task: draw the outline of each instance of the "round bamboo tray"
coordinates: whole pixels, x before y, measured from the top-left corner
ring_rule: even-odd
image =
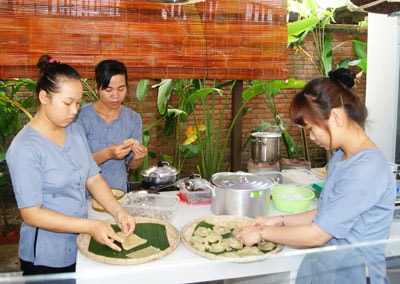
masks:
[[[123,197],[124,197],[125,193],[124,191],[120,189],[112,188],[111,190],[116,199],[119,200]],[[92,209],[99,212],[106,212],[102,206],[94,199],[92,197]]]
[[[195,219],[184,226],[181,232],[181,238],[184,245],[191,251],[196,254],[209,259],[214,260],[228,259],[234,262],[248,262],[259,261],[267,257],[272,254],[276,254],[282,251],[283,245],[278,245],[272,250],[262,255],[258,255],[241,257],[229,257],[212,253],[206,251],[202,251],[196,248],[192,245],[190,241],[193,235],[194,230],[199,223],[203,221],[215,225],[225,225],[234,222],[238,227],[249,225],[253,219],[249,217],[242,216],[224,215],[215,215],[211,216]]]
[[[91,238],[91,236],[87,234],[80,234],[77,239],[77,243],[78,249],[83,255],[95,261],[108,264],[119,265],[132,265],[145,263],[153,261],[164,257],[168,255],[174,251],[177,247],[180,241],[180,237],[179,232],[175,227],[165,221],[152,218],[144,217],[135,217],[136,223],[150,223],[161,224],[165,226],[168,240],[170,245],[167,249],[163,250],[158,253],[144,257],[129,259],[131,258],[118,258],[108,257],[96,254],[88,250]],[[109,221],[111,224],[115,224],[115,220]]]

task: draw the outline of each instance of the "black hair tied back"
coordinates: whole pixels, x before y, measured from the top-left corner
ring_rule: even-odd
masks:
[[[346,68],[338,68],[338,69],[331,71],[329,71],[328,75],[329,77],[332,81],[341,83],[350,88],[352,88],[355,84],[355,80],[356,76],[355,72]]]
[[[52,57],[48,55],[42,55],[39,59],[37,66],[40,72],[40,76],[37,82],[36,89],[37,95],[42,90],[46,91],[48,94],[56,92],[60,89],[60,81],[62,77],[73,79],[80,80],[80,77],[78,73],[74,68],[67,64],[62,63],[56,58]]]

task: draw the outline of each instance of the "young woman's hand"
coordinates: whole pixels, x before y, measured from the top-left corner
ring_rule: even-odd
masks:
[[[132,150],[134,154],[133,159],[136,160],[143,159],[144,157],[147,153],[147,148],[144,146],[140,144],[134,144],[131,146],[131,150]]]
[[[111,159],[122,159],[126,157],[130,152],[132,150],[132,146],[131,143],[127,142],[125,143],[119,144],[115,144],[109,147],[108,148],[108,158]]]
[[[87,220],[89,221],[88,232],[98,243],[105,245],[116,251],[121,251],[121,247],[118,246],[115,242],[123,243],[121,242],[123,242],[122,238],[117,235],[109,223],[99,220]]]
[[[238,233],[236,235],[236,239],[240,241],[243,245],[247,246],[251,246],[258,243],[262,241],[261,232],[262,227],[260,226],[245,226],[247,227],[242,227]]]
[[[133,233],[134,231],[136,222],[134,217],[121,207],[121,210],[118,210],[114,217],[117,224],[123,233],[127,236]]]

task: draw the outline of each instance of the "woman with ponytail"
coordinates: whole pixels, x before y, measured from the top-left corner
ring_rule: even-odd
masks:
[[[310,137],[318,146],[335,151],[327,167],[327,179],[318,203],[318,208],[301,213],[282,216],[256,218],[250,226],[242,228],[237,237],[244,245],[252,245],[264,240],[300,248],[309,248],[322,247],[326,248],[306,255],[299,268],[295,283],[389,283],[386,273],[385,245],[390,233],[396,195],[396,184],[388,163],[382,153],[364,131],[364,126],[367,115],[366,107],[354,90],[355,73],[347,69],[341,68],[329,73],[329,78],[317,78],[309,82],[294,98],[290,107],[290,115],[293,122],[309,131]]]
[[[80,126],[73,122],[79,109],[83,90],[78,71],[56,59],[44,54],[39,60],[37,66],[41,72],[37,84],[36,91],[39,102],[39,109],[33,118],[14,138],[6,154],[6,158],[12,181],[13,188],[22,219],[19,247],[19,256],[23,273],[25,275],[71,272],[75,271],[77,248],[76,238],[79,233],[89,234],[97,241],[115,250],[121,250],[115,242],[123,241],[114,231],[108,222],[87,219],[86,187],[92,195],[115,219],[117,224],[126,235],[131,234],[135,227],[135,219],[124,210],[114,197],[108,185],[99,174],[100,169],[93,159],[84,134]]]

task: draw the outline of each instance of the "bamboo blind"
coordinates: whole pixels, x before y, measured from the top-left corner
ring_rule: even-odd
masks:
[[[197,0],[197,3],[158,3],[154,0],[125,1],[119,0],[70,0],[8,1],[0,0],[0,34],[1,39],[0,62],[0,78],[29,77],[35,78],[37,74],[36,63],[41,54],[48,54],[74,66],[80,73],[82,77],[92,78],[95,64],[104,59],[116,59],[124,62],[128,66],[129,77],[133,79],[188,78],[233,79],[286,79],[287,34],[286,21],[286,0]]]

